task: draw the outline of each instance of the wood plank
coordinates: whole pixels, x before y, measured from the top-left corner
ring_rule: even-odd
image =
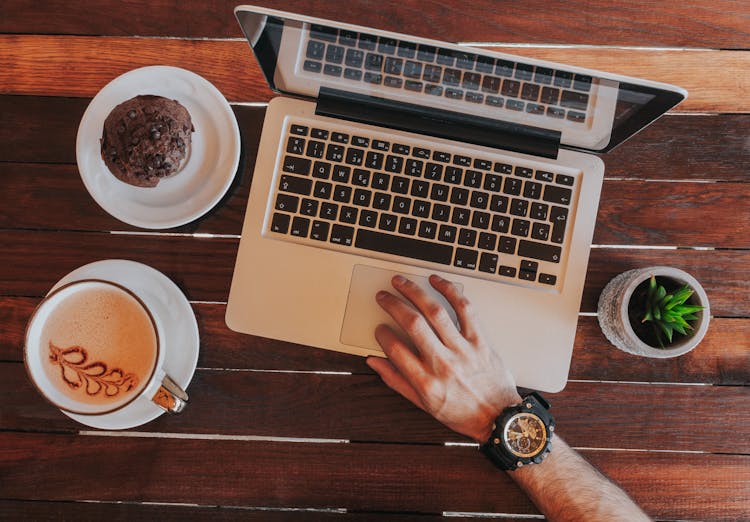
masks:
[[[316,444],[214,440],[186,440],[96,437],[86,436],[0,433],[0,446],[9,449],[0,453],[0,462],[5,480],[0,483],[0,498],[20,500],[73,500],[82,498],[109,501],[179,502],[228,506],[247,505],[343,508],[359,511],[412,511],[434,513],[446,511],[523,514],[537,513],[534,507],[505,474],[499,472],[473,448],[413,445],[348,444]],[[701,520],[732,520],[744,517],[750,496],[750,457],[721,455],[586,451],[581,453],[620,484],[651,515],[657,518]],[[222,466],[202,466],[206,462],[221,462]],[[70,469],[81,470],[72,481]],[[55,484],[54,488],[40,488],[40,484]]]
[[[162,522],[183,522],[187,520],[209,520],[216,522],[251,521],[268,522],[307,521],[313,519],[318,522],[376,522],[380,521],[419,522],[445,522],[445,518],[439,514],[389,513],[382,512],[366,513],[357,513],[322,509],[268,508],[261,506],[226,507],[220,506],[164,505],[110,502],[39,501],[0,500],[0,518],[4,520],[66,521],[73,520],[100,520],[129,522],[135,520],[158,520]],[[472,517],[451,517],[451,522],[468,522],[476,519]],[[528,522],[528,518],[504,518],[502,522]]]
[[[95,37],[4,35],[0,37],[0,63],[7,63],[13,66],[0,69],[0,93],[92,97],[111,79],[131,69],[146,65],[167,64],[190,69],[212,82],[231,102],[268,101],[272,95],[246,42],[234,40],[192,40],[113,37],[104,39]],[[750,54],[741,51],[665,50],[578,48],[574,49],[549,47],[534,48],[493,47],[494,50],[637,76],[682,86],[692,93],[679,107],[680,111],[710,111],[740,113],[750,112],[750,100],[743,94],[750,89],[750,79],[739,72],[750,68]]]
[[[606,164],[606,177],[611,178],[665,180],[702,180],[747,182],[746,172],[750,166],[750,149],[744,145],[744,139],[750,132],[750,116],[725,114],[709,116],[680,115],[668,114],[613,151],[603,156]],[[0,161],[10,162],[75,164],[75,143],[77,126],[90,99],[26,96],[0,96]],[[252,164],[266,108],[234,105],[234,110],[239,122],[245,153],[249,155],[248,162]]]
[[[285,437],[380,442],[442,443],[471,441],[451,431],[389,389],[374,375],[341,375],[297,373],[224,371],[199,370],[188,388],[192,403],[179,417],[165,416],[137,429],[146,432],[168,432],[270,437]],[[552,405],[559,433],[572,445],[594,448],[613,448],[647,450],[699,451],[717,453],[750,454],[750,395],[745,387],[721,386],[691,386],[570,382],[562,393],[546,394]],[[11,430],[75,432],[86,428],[70,420],[44,401],[30,383],[20,363],[0,363],[0,430]],[[701,419],[701,430],[694,429],[696,417]]]
[[[521,4],[505,4],[500,8],[489,0],[430,1],[404,0],[397,3],[381,3],[375,11],[370,0],[355,0],[347,3],[347,9],[342,10],[334,3],[322,3],[309,0],[264,0],[255,4],[277,9],[448,41],[484,41],[723,48],[746,48],[749,40],[747,7],[739,0],[692,0],[688,2],[655,4],[646,0],[631,2],[530,0]],[[33,9],[24,0],[6,0],[0,33],[87,34],[198,37],[240,37],[241,33],[232,13],[235,1],[186,2],[180,3],[179,16],[174,16],[175,4],[164,0],[117,2],[80,1],[73,4],[57,0],[36,3]]]
[[[698,348],[686,355],[676,358],[654,360],[639,357],[619,351],[608,343],[601,332],[595,317],[580,317],[579,321],[569,379],[651,382],[677,382],[734,385],[749,385],[750,379],[750,319],[737,319],[713,318],[706,336]],[[371,373],[360,357],[237,333],[228,329],[224,321],[226,305],[210,303],[194,303],[193,307],[197,317],[202,341],[198,367],[210,369],[240,369]],[[26,322],[38,302],[38,298],[1,297],[0,302],[0,361],[22,362],[22,346]]]
[[[749,248],[750,239],[744,231],[750,229],[750,212],[745,211],[746,203],[750,198],[750,183],[696,183],[646,182],[631,180],[608,180],[604,183],[593,244],[614,245],[658,245],[694,247]],[[0,163],[0,176],[3,193],[0,197],[0,227],[9,228],[75,230],[140,230],[108,215],[88,194],[75,167],[67,165],[27,164]],[[202,218],[171,231],[240,235],[255,158],[251,157],[223,202]],[[62,222],[55,216],[66,216]]]
[[[235,238],[204,238],[98,233],[2,230],[5,248],[0,251],[0,265],[8,267],[0,276],[0,296],[38,297],[45,294],[53,284],[70,271],[89,262],[114,258],[129,259],[149,264],[174,280],[192,301],[226,301],[233,271],[238,242]],[[581,311],[588,312],[595,311],[599,294],[609,280],[618,274],[631,268],[661,265],[671,265],[688,271],[702,283],[710,299],[713,315],[723,317],[750,317],[750,302],[746,298],[750,283],[746,276],[746,267],[750,265],[750,250],[670,250],[594,248],[591,253],[586,285],[584,289]]]

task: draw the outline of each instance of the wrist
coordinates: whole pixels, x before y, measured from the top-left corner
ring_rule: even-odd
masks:
[[[507,408],[521,403],[522,399],[514,387],[503,393],[498,395],[497,398],[489,408],[485,417],[478,425],[475,434],[471,437],[480,444],[483,444],[488,441],[492,434],[497,417]]]

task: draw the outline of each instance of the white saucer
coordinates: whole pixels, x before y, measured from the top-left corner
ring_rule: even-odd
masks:
[[[179,386],[186,390],[196,369],[200,344],[198,325],[192,308],[183,293],[170,279],[160,272],[144,264],[126,260],[104,260],[82,266],[62,278],[49,292],[64,284],[83,279],[101,279],[115,282],[135,292],[163,323],[165,357],[164,370]],[[140,397],[127,407],[119,411],[98,416],[73,414],[63,411],[69,417],[83,424],[97,428],[111,430],[132,428],[146,423],[156,418],[165,412],[144,397]]]
[[[132,70],[114,79],[95,96],[84,113],[78,130],[76,146],[77,163],[84,184],[95,201],[112,216],[128,224],[149,229],[171,228],[191,222],[206,213],[218,203],[229,188],[237,171],[241,149],[239,129],[232,109],[222,94],[204,78],[184,69],[165,66],[151,66]],[[141,94],[153,94],[176,100],[189,111],[195,129],[188,159],[180,173],[162,180],[155,188],[136,187],[120,181],[108,169],[101,157],[100,146],[104,121],[114,107],[127,100]]]

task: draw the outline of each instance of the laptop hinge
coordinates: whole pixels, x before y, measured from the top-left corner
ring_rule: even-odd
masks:
[[[376,97],[321,87],[317,103],[316,114],[422,134],[538,156],[556,159],[560,146],[561,132],[508,122]]]

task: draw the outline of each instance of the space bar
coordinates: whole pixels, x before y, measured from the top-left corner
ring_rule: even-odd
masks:
[[[363,249],[391,254],[448,265],[452,262],[453,246],[446,245],[382,233],[365,229],[360,229],[357,234],[355,246]]]

